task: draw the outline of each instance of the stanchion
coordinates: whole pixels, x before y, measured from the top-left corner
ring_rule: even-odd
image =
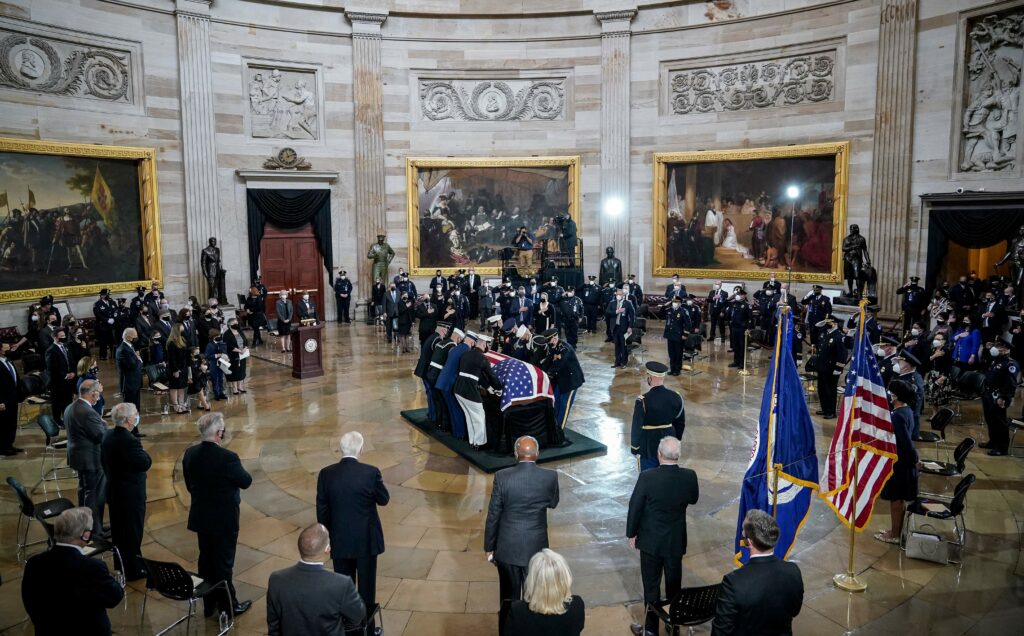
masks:
[[[749,331],[744,331],[743,352],[743,368],[737,373],[742,376],[748,376],[752,374],[747,368],[747,362],[749,355]]]

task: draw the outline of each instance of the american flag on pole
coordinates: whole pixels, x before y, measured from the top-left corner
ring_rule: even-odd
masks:
[[[896,458],[896,443],[886,391],[879,367],[863,328],[865,303],[861,302],[860,328],[855,336],[853,356],[838,415],[838,422],[826,460],[825,475],[820,494],[847,526],[853,524],[856,530],[862,530],[869,521],[875,499],[891,476]],[[853,466],[857,469],[854,493]]]
[[[531,402],[544,398],[554,401],[553,388],[547,374],[538,367],[494,351],[488,351],[485,355],[491,363],[493,372],[501,381],[504,387],[501,399],[501,410],[504,411],[509,407],[517,404]]]

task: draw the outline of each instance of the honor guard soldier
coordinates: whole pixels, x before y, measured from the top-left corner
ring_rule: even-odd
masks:
[[[637,309],[644,303],[644,294],[640,285],[636,282],[634,274],[629,274],[627,284],[626,282],[627,297]]]
[[[832,307],[830,299],[822,293],[823,289],[822,285],[814,285],[812,291],[805,296],[801,303],[807,307],[805,317],[805,322],[809,329],[812,343],[819,342],[821,330],[816,327],[816,324],[824,320],[826,316],[832,314]]]
[[[350,310],[351,296],[353,288],[351,281],[347,277],[347,271],[342,270],[337,278],[335,279],[333,287],[336,298],[337,308],[337,322],[351,323]]]
[[[901,307],[903,314],[903,333],[908,332],[912,324],[920,320],[923,311],[927,304],[927,300],[924,289],[918,283],[920,279],[916,276],[911,276],[908,283],[896,290],[896,294],[903,296]]]
[[[437,386],[438,378],[444,369],[450,353],[462,339],[463,332],[457,328],[452,333],[452,337],[442,337],[435,340],[430,350],[430,358],[424,374],[424,383],[432,387],[434,391],[434,403],[436,420],[434,422],[441,431],[451,431],[451,424],[446,401],[441,393],[441,389]]]
[[[834,315],[830,315],[815,325],[821,330],[821,339],[818,344],[816,372],[817,376],[817,389],[821,409],[816,413],[827,419],[836,418],[837,385],[848,356],[843,340],[843,334],[838,327],[838,321]]]
[[[669,362],[669,368],[668,375],[676,376],[680,374],[682,365],[683,343],[688,331],[689,319],[687,312],[683,308],[682,299],[678,297],[673,297],[670,304],[665,313],[665,326],[663,335],[667,343]]]
[[[991,365],[986,373],[982,391],[982,403],[989,441],[979,444],[980,448],[988,449],[988,456],[1006,456],[1009,448],[1009,433],[1007,417],[1007,409],[1014,396],[1020,376],[1020,367],[1017,361],[1008,356],[1012,344],[1000,336],[990,350],[992,358]]]
[[[588,281],[581,289],[580,294],[584,307],[584,313],[586,317],[586,333],[596,333],[598,315],[601,307],[601,290],[596,283],[596,276],[588,275]]]
[[[728,367],[735,368],[743,368],[746,350],[745,334],[749,328],[752,320],[752,311],[746,299],[746,292],[741,288],[736,294],[735,299],[730,304],[728,310],[730,333],[730,344],[732,348],[734,360]]]
[[[683,398],[677,393],[663,385],[668,369],[663,363],[652,361],[646,363],[645,368],[649,390],[643,395],[637,398],[634,406],[631,429],[631,453],[637,456],[640,472],[658,466],[657,449],[661,439],[667,436],[673,436],[681,440],[685,427],[685,414]]]
[[[451,328],[451,323],[444,321],[437,321],[435,331],[429,335],[422,343],[418,362],[415,368],[414,375],[421,379],[425,389],[428,403],[428,419],[432,422],[437,422],[437,406],[435,402],[435,393],[433,382],[428,381],[427,372],[430,367],[434,346],[438,341],[446,338]]]
[[[865,308],[865,333],[868,337],[869,342],[873,345],[878,345],[882,339],[882,331],[877,319],[877,312],[879,308],[877,305],[867,305]],[[847,328],[852,330],[859,328],[859,314],[855,314],[847,320]]]
[[[706,305],[710,324],[708,335],[708,340],[715,340],[716,327],[719,334],[719,339],[723,342],[725,341],[726,313],[729,302],[727,293],[722,287],[721,281],[717,281],[714,285],[708,296]]]
[[[578,388],[585,382],[584,375],[576,354],[575,348],[560,339],[557,330],[551,329],[542,334],[547,341],[547,345],[544,357],[541,361],[541,368],[550,376],[554,389],[554,399],[555,423],[559,430],[563,430],[570,414]]]
[[[574,290],[570,287],[565,292],[558,303],[557,308],[557,319],[560,329],[564,330],[566,342],[575,349],[578,341],[578,336],[579,322],[585,311],[583,303],[575,294]]]
[[[488,440],[485,410],[483,406],[480,389],[488,389],[499,394],[503,389],[503,385],[494,373],[490,363],[485,356],[487,346],[493,339],[489,336],[476,334],[468,331],[465,339],[473,341],[475,345],[464,354],[460,360],[458,377],[454,386],[454,394],[465,416],[468,433],[468,442],[475,450],[487,444]]]
[[[93,314],[95,318],[95,330],[99,347],[100,360],[108,360],[108,352],[112,351],[115,345],[115,331],[117,308],[116,303],[110,298],[109,289],[105,288],[100,291],[100,298],[93,304]]]
[[[768,280],[763,283],[762,287],[762,291],[767,291],[771,295],[775,294],[781,290],[781,282],[777,281],[774,273],[770,273]]]

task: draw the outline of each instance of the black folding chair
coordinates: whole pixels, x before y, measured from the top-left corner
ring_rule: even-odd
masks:
[[[976,444],[975,438],[967,437],[953,450],[953,463],[926,460],[920,472],[924,474],[934,475],[946,477],[956,477],[962,475],[965,469],[966,458]]]
[[[929,419],[931,431],[919,431],[919,437],[920,441],[931,443],[935,444],[936,454],[937,458],[941,443],[945,441],[945,430],[954,418],[954,411],[947,407],[942,407]],[[948,457],[948,446],[947,448],[947,459]]]
[[[1024,422],[1016,419],[1011,419],[1009,422],[1010,439],[1008,448],[1008,452],[1011,457],[1017,457],[1013,454],[1014,448],[1020,448],[1023,446],[1015,446],[1014,442],[1016,434],[1020,431],[1024,429]]]
[[[28,542],[29,529],[33,520],[39,521],[45,529],[47,524],[43,521],[57,516],[75,505],[69,500],[62,497],[37,503],[33,501],[24,487],[14,476],[8,476],[6,482],[15,493],[18,500],[21,514],[18,520],[16,530],[16,557],[19,562],[24,562],[27,548],[47,542],[46,538],[32,542]]]
[[[226,595],[230,597],[229,587],[226,580],[211,584],[185,570],[182,566],[176,563],[158,561],[142,558],[147,573],[146,588],[140,616],[140,630],[142,630],[147,601],[151,590],[171,600],[184,601],[188,603],[188,612],[153,636],[161,636],[183,622],[186,622],[186,633],[188,633],[191,620],[196,614],[197,603],[203,597],[219,587],[223,587]],[[226,626],[222,625],[218,636],[226,633],[234,627],[234,617],[233,608],[228,605],[229,620]]]
[[[67,449],[68,443],[67,439],[61,438],[61,431],[56,422],[50,414],[42,413],[35,418],[38,425],[44,434],[45,442],[41,458],[40,473],[40,481],[45,495],[47,491],[47,482],[51,481],[55,482],[57,495],[61,496],[60,479],[73,479],[78,475],[67,463]],[[49,459],[50,468],[46,468]],[[68,473],[62,475],[62,470]]]
[[[720,583],[707,586],[685,588],[680,590],[674,599],[657,604],[647,604],[647,610],[657,615],[659,619],[666,627],[670,634],[677,633],[679,627],[688,627],[688,634],[693,635],[693,627],[707,622],[714,618],[717,602],[721,587]]]
[[[907,538],[913,530],[910,522],[917,517],[938,520],[952,520],[954,525],[954,534],[957,540],[953,545],[958,545],[960,556],[966,548],[965,499],[969,489],[976,479],[975,474],[968,474],[960,480],[954,489],[953,495],[949,498],[933,495],[919,498],[907,507],[904,514],[903,532],[900,538],[900,547],[905,549]]]

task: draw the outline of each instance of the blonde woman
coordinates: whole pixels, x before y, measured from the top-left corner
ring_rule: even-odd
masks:
[[[98,380],[98,364],[95,358],[91,356],[85,356],[79,359],[76,369],[77,373],[76,381],[75,394],[77,396],[82,383],[86,380]],[[102,418],[104,410],[105,401],[101,393],[93,408]]]
[[[560,554],[545,548],[531,557],[524,587],[523,599],[512,602],[507,621],[505,636],[579,636],[584,628],[585,606],[581,598],[571,592],[572,576],[566,561]]]
[[[175,413],[189,413],[188,401],[186,392],[189,382],[189,348],[185,340],[181,323],[177,322],[172,325],[166,344],[167,383],[170,390],[170,401]]]

